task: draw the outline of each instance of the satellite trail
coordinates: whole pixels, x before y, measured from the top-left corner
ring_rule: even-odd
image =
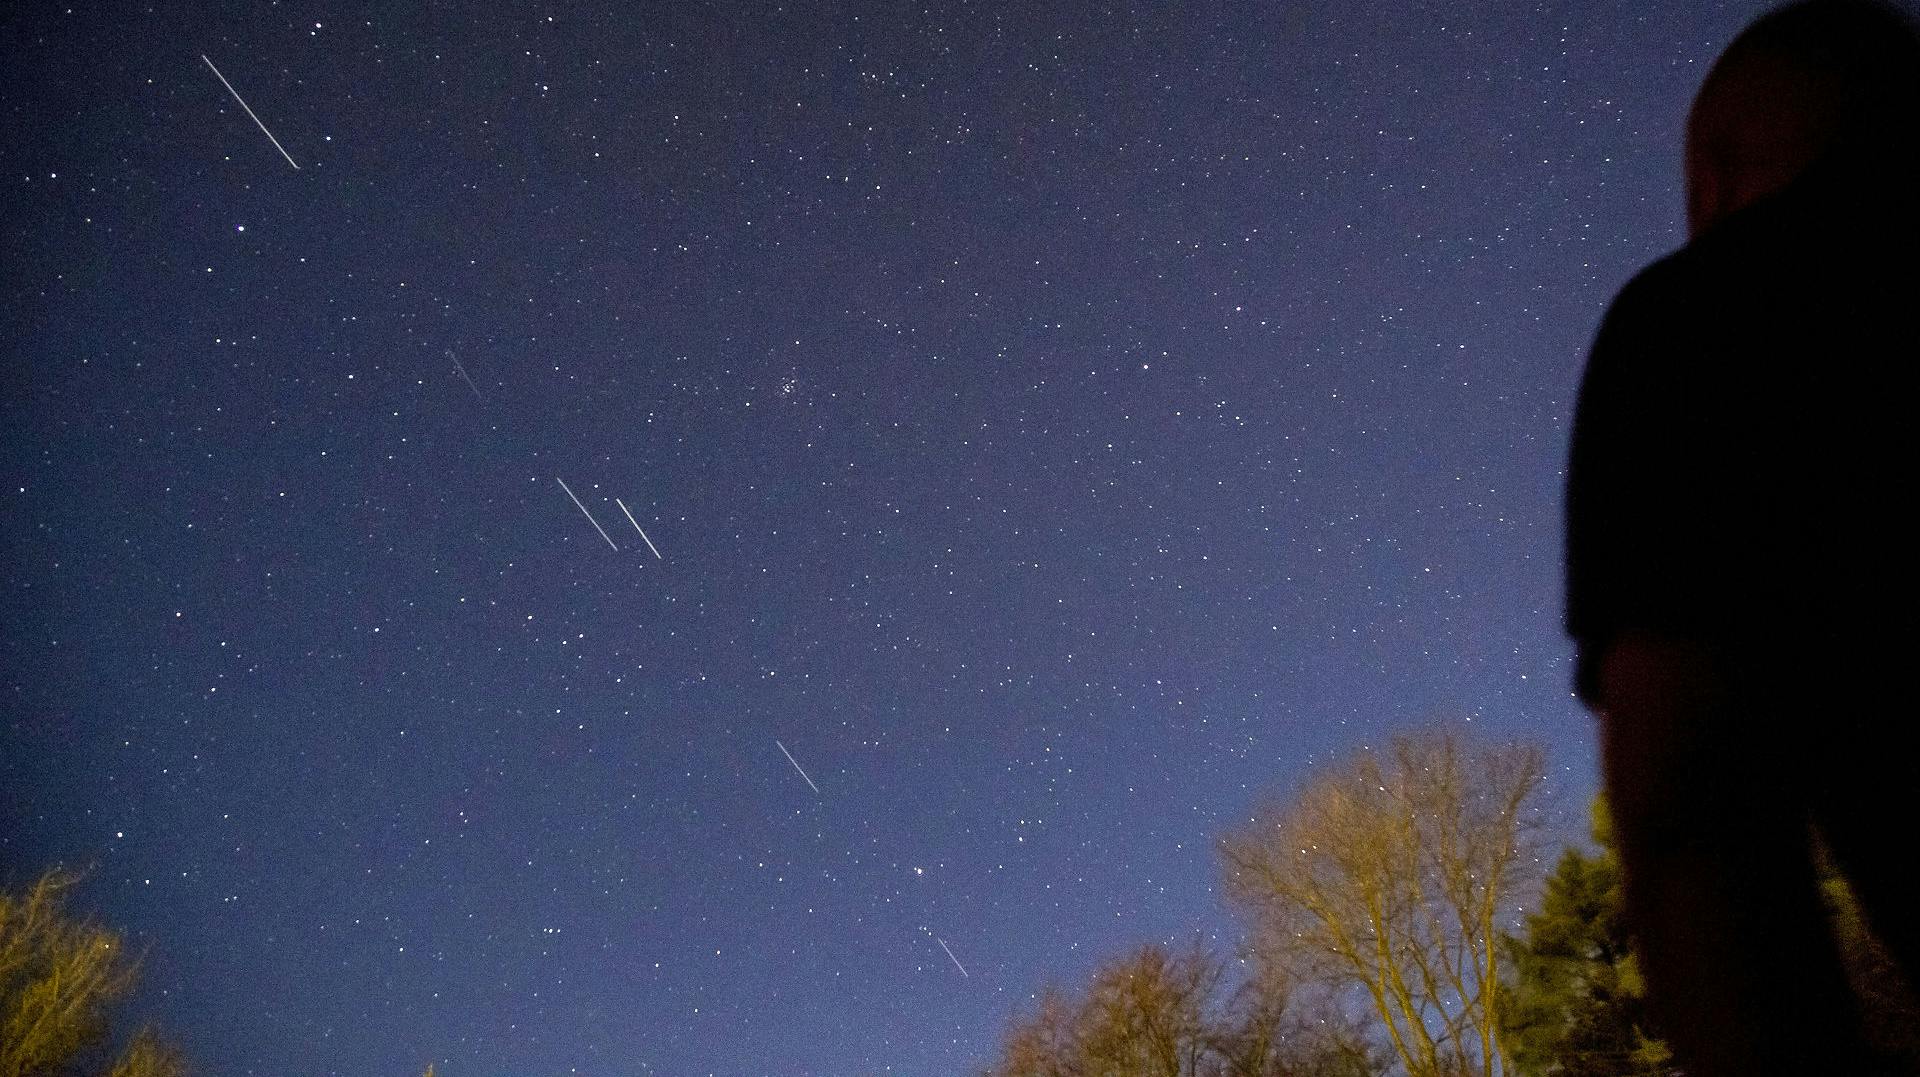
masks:
[[[231,84],[204,53],[202,59],[256,124],[269,139],[275,147],[295,170],[299,170],[300,166],[291,157],[271,132],[240,96]]]
[[[663,559],[659,552],[642,530],[631,513],[620,499],[616,497],[616,503],[629,520],[648,547],[653,552],[657,559]]]
[[[936,936],[936,940],[946,952],[949,957],[965,978],[970,978],[967,971],[945,941]]]
[[[776,739],[776,744],[813,791],[818,795],[820,791],[810,778],[780,741]]]
[[[556,477],[556,481],[560,484],[569,497],[589,520],[589,521],[614,550],[618,553],[618,547],[596,521],[586,507],[574,494],[564,481]]]
[[[457,371],[473,392],[477,399],[484,403],[484,398],[453,351],[449,348],[444,352],[453,363]]]

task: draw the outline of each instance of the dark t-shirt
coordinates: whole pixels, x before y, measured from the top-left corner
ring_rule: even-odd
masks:
[[[1567,492],[1567,627],[1581,650],[1576,685],[1582,699],[1596,699],[1596,660],[1615,634],[1630,628],[1672,632],[1711,644],[1756,669],[1791,661],[1803,668],[1905,652],[1912,633],[1911,506],[1914,366],[1920,359],[1920,275],[1916,274],[1915,188],[1818,174],[1717,224],[1685,248],[1642,271],[1614,300],[1593,346],[1575,415]]]

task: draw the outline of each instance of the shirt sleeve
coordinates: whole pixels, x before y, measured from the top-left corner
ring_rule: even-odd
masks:
[[[1680,290],[1671,266],[1658,264],[1627,285],[1610,309],[1593,344],[1575,412],[1566,491],[1566,626],[1578,649],[1574,688],[1584,701],[1597,700],[1598,661],[1613,638],[1627,628],[1686,630],[1709,600],[1699,592],[1711,554],[1701,529],[1703,502],[1711,499],[1712,484],[1705,481],[1712,424],[1701,412],[1694,386],[1701,356],[1694,355]]]

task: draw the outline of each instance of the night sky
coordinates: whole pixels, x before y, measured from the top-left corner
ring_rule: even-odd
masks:
[[[1548,745],[1559,808],[1576,819],[1597,784],[1591,724],[1570,695],[1570,649],[1560,633],[1560,495],[1571,398],[1605,302],[1636,268],[1683,240],[1679,131],[1704,65],[1763,4],[1315,3],[1157,7],[430,4],[368,20],[359,5],[8,6],[0,52],[4,382],[0,879],[16,885],[55,861],[94,866],[80,902],[151,949],[138,1009],[172,1030],[208,1074],[588,1074],[958,1074],[990,1062],[1006,1022],[1048,981],[1077,983],[1098,960],[1145,942],[1238,939],[1216,890],[1215,836],[1328,761],[1399,731],[1443,725]]]

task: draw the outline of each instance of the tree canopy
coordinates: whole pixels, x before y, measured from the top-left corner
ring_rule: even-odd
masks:
[[[1011,1029],[992,1077],[1364,1077],[1377,1071],[1363,1038],[1355,1029],[1306,1015],[1269,981],[1250,980],[1229,990],[1225,964],[1199,948],[1177,955],[1158,945],[1149,945],[1099,968],[1079,1001],[1051,987],[1040,996],[1036,1010]]]
[[[1317,776],[1291,801],[1268,805],[1221,842],[1228,895],[1253,921],[1255,953],[1293,982],[1317,983],[1363,1002],[1402,1067],[1414,1077],[1479,1073],[1489,1077],[1508,1068],[1501,1032],[1500,940],[1505,926],[1537,883],[1535,800],[1543,777],[1543,753],[1531,745],[1473,746],[1451,731],[1397,739],[1383,751],[1366,750]]]
[[[0,891],[0,1077],[52,1077],[95,1072],[110,1077],[182,1077],[187,1071],[183,1057],[148,1028],[139,1030],[116,1056],[110,1049],[111,1014],[138,982],[139,964],[118,933],[67,912],[66,901],[80,877],[56,867],[18,893]]]

